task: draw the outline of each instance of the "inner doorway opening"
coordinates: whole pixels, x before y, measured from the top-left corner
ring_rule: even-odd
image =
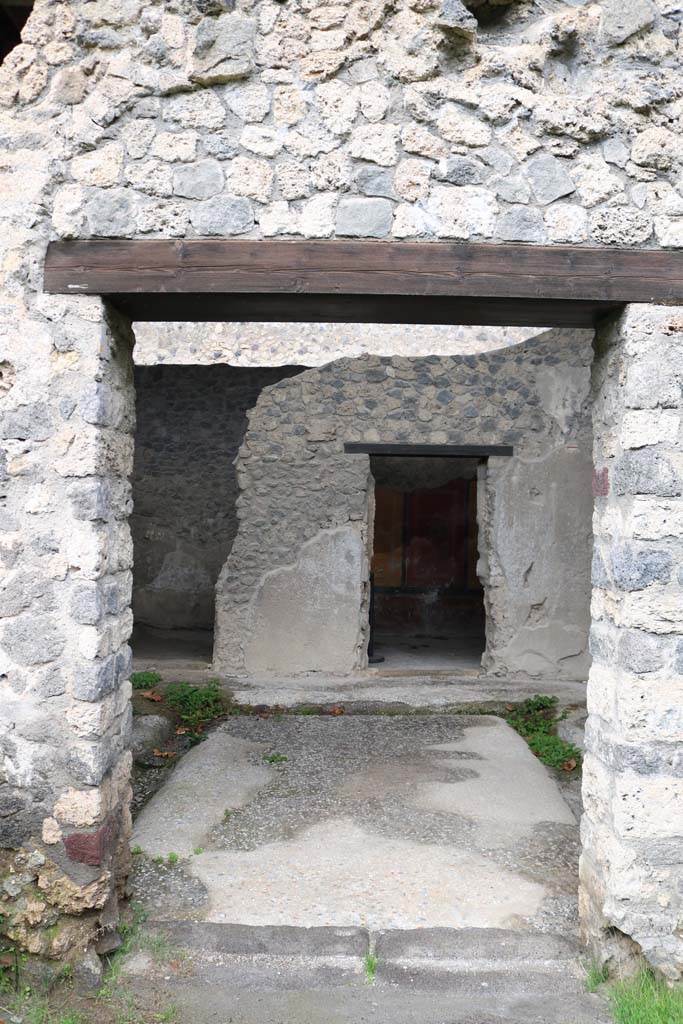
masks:
[[[424,456],[408,457],[375,455],[371,457],[371,470],[375,483],[372,563],[371,636],[371,662],[381,670],[430,672],[447,671],[478,672],[486,644],[484,590],[477,574],[478,544],[477,494],[484,467],[482,459]]]

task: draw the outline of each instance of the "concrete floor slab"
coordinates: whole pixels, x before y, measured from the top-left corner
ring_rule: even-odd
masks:
[[[507,845],[513,835],[517,839],[535,825],[552,822],[571,826],[575,824],[575,818],[550,774],[539,769],[539,764],[524,740],[501,720],[492,718],[493,726],[486,729],[468,729],[462,739],[450,744],[443,744],[433,748],[454,755],[453,761],[447,761],[453,768],[462,767],[462,753],[471,753],[476,759],[476,776],[468,780],[467,785],[431,781],[414,794],[414,800],[421,806],[448,813],[461,814],[477,822],[483,843],[488,846]]]
[[[385,838],[359,827],[346,818],[312,826],[294,840],[274,843],[251,851],[209,851],[193,859],[192,869],[210,893],[207,920],[263,925],[290,924],[304,928],[316,925],[361,926],[374,930],[386,928],[413,928],[425,925],[454,928],[512,926],[520,917],[534,917],[546,892],[545,888],[478,856],[456,848]]]
[[[477,991],[460,991],[452,986],[439,992],[411,988],[408,983],[382,982],[369,987],[362,977],[318,988],[302,984],[297,989],[264,990],[253,985],[241,985],[233,979],[225,980],[215,973],[187,980],[160,982],[156,1001],[161,1005],[176,1005],[181,1020],[200,1024],[275,1024],[611,1024],[612,1019],[607,1008],[598,997],[579,992],[554,992],[543,974],[537,980],[524,973],[512,992],[508,992],[503,981],[489,977],[476,979]],[[141,977],[138,988],[143,1006],[150,989],[150,980]]]
[[[182,968],[175,970],[142,954],[130,958],[123,969],[127,986],[138,994],[140,1006],[153,998],[156,1005],[176,1004],[183,1019],[198,1024],[214,1024],[228,1020],[235,1024],[490,1024],[609,1024],[611,1017],[602,998],[586,993],[575,949],[549,959],[543,956],[545,936],[533,936],[541,957],[515,957],[509,965],[495,955],[501,943],[500,932],[470,933],[463,934],[463,950],[470,947],[472,955],[453,962],[433,958],[426,963],[381,957],[374,983],[368,982],[361,959],[347,956],[275,955],[229,955],[212,945],[210,949],[181,945],[173,950],[181,953]]]
[[[414,670],[384,669],[380,666],[355,676],[332,677],[313,674],[290,679],[283,678],[263,680],[228,680],[235,702],[244,704],[293,707],[309,704],[378,705],[402,705],[406,707],[464,710],[468,706],[522,701],[540,693],[557,696],[560,706],[586,704],[586,681],[576,681],[523,677],[515,678],[448,672],[428,672],[418,673]]]
[[[436,927],[575,928],[578,826],[547,771],[506,723],[491,716],[297,716],[233,717],[186,757],[138,818],[133,841],[152,857],[177,852],[187,858],[174,872],[159,868],[160,885],[155,905],[154,865],[144,860],[143,897],[153,918],[168,919],[169,895],[174,915],[188,891],[191,916],[204,921],[263,926],[359,926],[371,929]]]
[[[482,655],[485,647],[485,637],[470,634],[448,637],[436,636],[386,635],[378,633],[375,638],[374,653],[385,659],[375,667],[384,674],[396,671],[411,672],[454,672],[460,674],[476,675],[480,672]]]
[[[242,806],[269,778],[269,772],[264,766],[251,763],[248,755],[260,753],[260,746],[225,732],[214,732],[206,741],[190,750],[182,759],[162,788],[142,810],[135,823],[132,844],[141,848],[151,857],[167,857],[171,853],[187,858],[205,842],[208,830],[228,812]]]

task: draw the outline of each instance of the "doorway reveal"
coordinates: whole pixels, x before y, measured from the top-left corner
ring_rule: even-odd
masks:
[[[372,564],[372,630],[373,658],[383,657],[383,670],[478,671],[485,648],[485,616],[483,588],[477,574],[478,546],[477,509],[477,488],[480,460],[475,458],[371,456],[371,470],[375,483]]]

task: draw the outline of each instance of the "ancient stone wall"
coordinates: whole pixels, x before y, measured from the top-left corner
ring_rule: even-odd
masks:
[[[2,557],[4,574],[0,596],[3,653],[0,700],[0,913],[4,931],[31,952],[55,956],[86,949],[101,921],[116,922],[115,889],[122,884],[128,866],[129,802],[130,653],[127,642],[131,627],[132,546],[128,524],[133,447],[132,333],[95,299],[73,301],[51,300],[52,325],[37,316],[18,327],[10,320],[3,323],[2,402]]]
[[[19,120],[28,113],[29,134],[16,133],[10,147],[35,154],[41,143],[34,125],[51,122],[52,151],[60,166],[49,179],[51,229],[56,237],[214,236],[395,237],[669,246],[682,244],[683,204],[676,182],[683,147],[676,129],[680,87],[677,47],[680,11],[668,1],[557,3],[549,14],[528,3],[504,2],[494,16],[476,0],[467,7],[452,0],[351,0],[328,6],[309,0],[268,0],[140,2],[38,0],[18,46],[0,69],[0,95]]]
[[[581,868],[584,927],[598,949],[618,957],[631,953],[634,946],[674,979],[683,966],[681,845],[683,841],[683,788],[680,759],[683,724],[683,554],[682,316],[678,310],[663,307],[631,306],[622,317],[607,324],[599,334],[594,377],[595,540],[591,646],[593,659],[588,690],[587,754],[584,769],[583,851]]]
[[[261,389],[299,370],[295,369],[245,369],[226,366],[167,366],[135,368],[137,418],[131,526],[134,548],[133,612],[136,621],[159,628],[214,628],[214,586],[231,547],[237,527],[236,507],[237,485],[233,462],[246,430],[246,413],[256,402]]]
[[[346,441],[515,445],[515,457],[489,460],[481,512],[481,579],[485,586],[488,624],[484,666],[493,673],[513,672],[586,678],[591,534],[589,384],[592,349],[585,332],[550,332],[521,346],[475,356],[383,359],[371,356],[336,362],[265,389],[252,413],[237,463],[239,531],[217,589],[215,665],[226,673],[351,672],[365,663],[371,477],[368,457],[343,454]]]
[[[129,571],[125,445],[130,426],[117,422],[109,354],[125,329],[112,327],[100,302],[44,295],[42,269],[47,239],[81,237],[305,237],[440,238],[663,247],[682,246],[680,8],[669,0],[553,2],[551,12],[524,1],[483,6],[476,0],[349,0],[331,6],[312,0],[37,0],[18,46],[0,67],[0,256],[2,404],[11,435],[4,442],[7,478],[1,544],[11,595],[17,577],[31,581],[30,593],[10,602],[0,635],[2,727],[0,848],[23,852],[3,854],[3,877],[14,872],[1,909],[18,935],[35,920],[35,945],[57,950],[40,929],[46,909],[10,895],[32,886],[39,858],[91,861],[61,904],[53,891],[51,906],[71,909],[99,905],[88,872],[118,834],[113,808],[125,805],[125,761],[118,754],[125,742],[126,713],[116,701],[125,695],[127,604],[111,595],[108,578]],[[363,517],[365,480],[358,460],[338,465],[342,491],[358,488],[351,511]],[[598,850],[592,897],[599,906],[599,875],[609,875],[613,897],[626,882]],[[83,582],[109,595],[87,613],[66,597]],[[317,453],[302,449],[291,487],[311,492],[306,460]],[[341,540],[335,535],[328,557],[351,557],[347,508]],[[248,477],[266,467],[244,471],[257,520],[268,508]],[[67,491],[71,485],[90,494],[79,513]],[[298,537],[282,535],[283,558],[299,550]],[[336,506],[324,480],[317,481],[324,508]],[[247,548],[244,578],[257,566],[257,552]],[[97,924],[93,918],[71,945],[83,945]],[[58,714],[46,714],[46,702],[59,698]],[[659,905],[671,898],[662,875]],[[36,641],[36,618],[49,626]],[[85,749],[93,771],[79,768]],[[46,645],[36,661],[31,646]],[[87,838],[70,841],[71,828]]]

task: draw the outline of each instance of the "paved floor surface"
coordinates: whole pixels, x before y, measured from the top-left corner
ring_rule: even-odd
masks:
[[[392,672],[396,670],[426,672],[433,671],[478,674],[481,668],[481,660],[485,645],[485,638],[476,634],[445,637],[425,635],[416,636],[408,635],[399,636],[377,633],[375,640],[375,653],[384,658],[384,662],[377,666],[378,672]]]
[[[578,853],[577,822],[547,769],[531,754],[523,740],[500,719],[489,716],[370,716],[238,717],[230,720],[186,756],[137,819],[133,840],[151,858],[176,854],[185,859],[179,871],[192,891],[188,913],[200,913],[204,920],[256,925],[363,926],[371,929],[429,927],[574,927]]]
[[[559,1024],[608,1024],[604,1003],[585,992],[576,918],[578,826],[554,779],[503,721],[492,716],[432,715],[249,716],[230,718],[184,758],[137,818],[133,843],[146,851],[136,856],[132,895],[146,908],[149,928],[159,930],[171,947],[165,961],[142,951],[127,959],[125,980],[141,997],[175,1003],[181,1020],[199,1024]]]

